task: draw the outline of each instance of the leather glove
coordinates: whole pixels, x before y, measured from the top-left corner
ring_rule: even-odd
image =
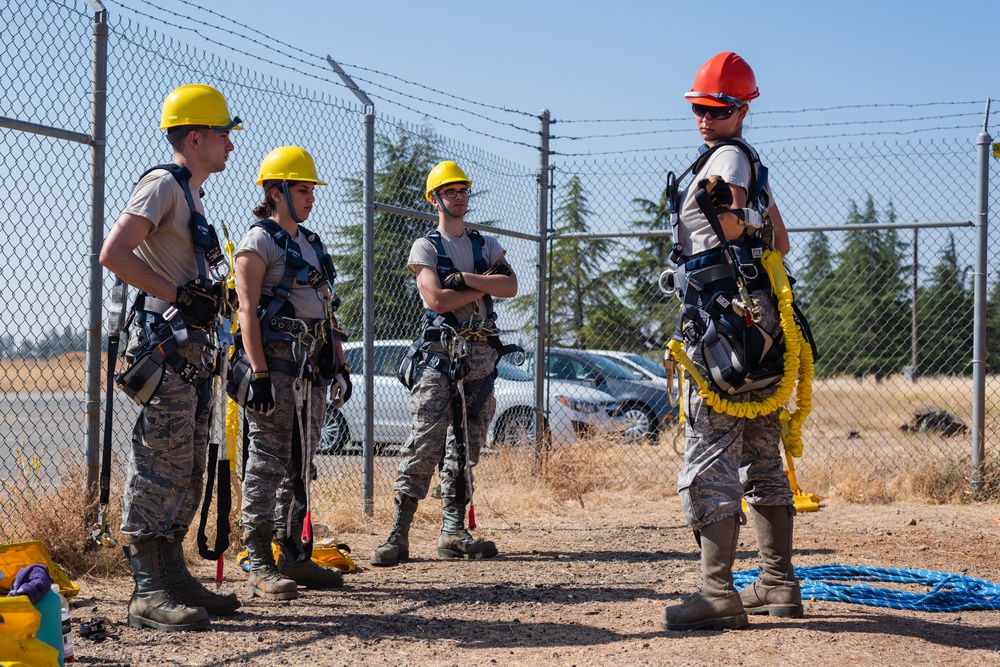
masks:
[[[252,381],[250,383],[246,400],[246,407],[265,416],[269,416],[274,412],[276,404],[275,392],[268,371],[254,372]]]
[[[442,282],[442,286],[444,289],[463,290],[467,287],[463,276],[461,272],[456,271],[446,276]]]
[[[733,203],[732,191],[724,179],[717,175],[714,175],[709,178],[700,180],[698,184],[698,188],[704,188],[710,199],[716,214],[720,216],[729,211]]]
[[[330,397],[330,405],[337,409],[341,409],[350,398],[352,393],[352,384],[348,372],[340,372],[337,375],[332,386]]]
[[[193,280],[178,288],[176,300],[173,305],[196,326],[208,327],[213,323],[218,312],[218,302],[221,295],[221,286],[217,283],[208,283],[199,278]]]
[[[317,360],[317,367],[322,377],[326,379],[334,379],[336,370],[337,371],[333,344],[328,340],[323,345],[320,350]]]
[[[763,219],[760,213],[753,209],[750,208],[734,209],[732,211],[740,220],[741,225],[751,230],[760,230],[763,225]]]
[[[483,275],[498,275],[509,276],[513,275],[513,270],[510,265],[505,262],[500,262],[491,266],[485,271]]]

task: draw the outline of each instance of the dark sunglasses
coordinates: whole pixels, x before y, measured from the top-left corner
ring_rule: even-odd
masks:
[[[701,118],[708,116],[717,121],[725,120],[731,117],[738,107],[734,106],[715,107],[696,104],[692,104],[692,109],[695,116]]]

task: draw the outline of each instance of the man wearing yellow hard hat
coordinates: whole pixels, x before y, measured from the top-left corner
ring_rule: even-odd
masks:
[[[394,521],[388,538],[375,549],[369,562],[378,566],[391,566],[409,558],[409,529],[419,500],[426,497],[434,470],[440,471],[443,525],[436,544],[439,558],[491,558],[499,553],[493,542],[474,538],[465,527],[465,514],[473,495],[473,469],[476,464],[495,410],[492,384],[497,361],[507,350],[500,344],[492,302],[493,297],[511,298],[517,294],[517,279],[498,240],[465,227],[473,181],[451,160],[439,163],[428,173],[425,196],[438,212],[438,227],[413,243],[408,261],[427,313],[423,334],[413,344],[400,372],[400,380],[412,390],[409,405],[412,423],[394,486]],[[475,528],[471,514],[468,528]]]
[[[121,531],[130,540],[126,550],[136,587],[128,605],[128,626],[180,631],[208,628],[210,615],[231,613],[241,606],[234,593],[211,593],[188,573],[181,546],[201,501],[209,434],[213,350],[217,347],[216,319],[222,305],[222,282],[228,272],[214,229],[207,223],[201,201],[202,187],[211,174],[223,171],[233,147],[229,132],[240,129],[240,119],[231,116],[224,96],[212,86],[192,83],[173,90],[163,103],[160,125],[173,150],[172,162],[151,168],[141,175],[126,205],[103,244],[100,263],[137,290],[125,356],[126,367],[117,380],[120,388],[142,407],[135,425],[124,496]]]

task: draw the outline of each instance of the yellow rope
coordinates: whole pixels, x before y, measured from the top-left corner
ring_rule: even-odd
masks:
[[[785,337],[784,372],[781,380],[771,396],[761,401],[738,402],[727,399],[715,392],[687,354],[682,343],[676,340],[669,341],[667,346],[673,356],[691,376],[698,386],[699,394],[714,411],[740,418],[751,418],[772,413],[782,408],[795,390],[796,396],[796,409],[793,414],[784,409],[781,415],[783,426],[787,425],[787,434],[782,438],[785,448],[792,456],[801,457],[803,450],[801,431],[803,423],[811,411],[812,399],[812,380],[814,372],[812,351],[795,321],[792,306],[792,291],[779,252],[767,249],[763,254],[762,263],[769,276],[773,292],[777,299],[780,324]]]
[[[231,398],[227,398],[226,411],[226,449],[230,467],[230,472],[236,472],[237,456],[237,441],[240,429],[239,412],[239,404]],[[225,238],[224,250],[228,258],[231,269],[226,282],[228,290],[236,290],[236,285],[234,259],[235,246],[229,236],[228,230],[223,222],[222,227]],[[238,315],[234,309],[230,332],[234,334],[238,331]],[[235,352],[234,348],[231,353]]]

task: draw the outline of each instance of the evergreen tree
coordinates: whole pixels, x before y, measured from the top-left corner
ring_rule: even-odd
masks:
[[[423,323],[424,311],[415,282],[406,264],[412,242],[434,228],[430,222],[375,210],[375,280],[375,339],[411,338],[418,333]],[[426,126],[414,135],[400,126],[397,139],[382,133],[376,137],[375,202],[434,214],[433,209],[424,196],[427,173],[440,161],[436,135]],[[363,320],[363,220],[340,227],[330,248],[334,263],[338,272],[337,289],[342,302],[338,316],[340,322],[354,338],[359,338]],[[346,202],[357,205],[364,202],[364,178],[345,178],[348,188]]]
[[[959,267],[953,234],[949,234],[948,244],[939,262],[935,267],[929,286],[921,291],[918,298],[918,330],[919,370],[922,375],[956,375],[969,373],[972,356],[973,330],[973,294],[964,285],[964,270]]]
[[[1000,272],[998,272],[997,279],[989,293],[986,308],[986,339],[985,343],[986,353],[986,372],[990,374],[1000,373]]]
[[[846,232],[844,247],[834,255],[835,268],[824,283],[829,285],[829,291],[824,291],[821,303],[814,295],[810,297],[823,314],[813,325],[818,344],[826,351],[816,366],[819,375],[847,373],[857,376],[873,374],[879,379],[899,370],[909,360],[909,298],[904,255],[906,244],[899,241],[896,230],[858,230]],[[862,211],[851,201],[848,224],[875,224],[879,219],[870,195]],[[895,213],[891,203],[885,214],[887,224],[895,221]]]

